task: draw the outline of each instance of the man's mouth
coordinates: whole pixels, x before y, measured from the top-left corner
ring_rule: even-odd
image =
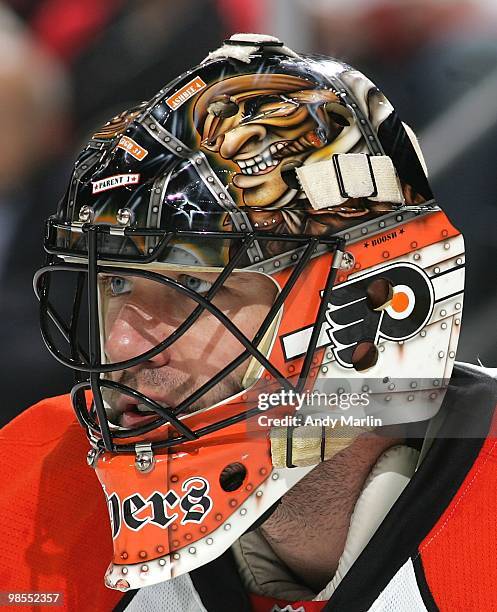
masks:
[[[160,418],[158,414],[151,410],[146,406],[142,404],[131,406],[122,413],[119,418],[119,423],[122,427],[129,428],[133,428],[141,426]]]
[[[287,146],[287,142],[279,142],[272,144],[261,153],[251,158],[237,159],[233,159],[238,165],[242,174],[249,175],[256,175],[265,174],[272,171],[277,166],[278,166],[283,156],[280,152]]]
[[[113,424],[128,429],[137,428],[161,418],[159,414],[150,409],[146,404],[131,402],[122,403],[114,410],[110,409],[108,412],[108,420]]]

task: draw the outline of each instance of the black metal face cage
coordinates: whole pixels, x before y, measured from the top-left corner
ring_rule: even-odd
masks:
[[[61,253],[71,257],[71,251],[52,246],[48,238],[44,244],[47,255],[45,266],[36,272],[33,283],[35,293],[40,303],[40,325],[43,339],[50,353],[60,362],[75,371],[75,383],[71,392],[71,400],[79,421],[86,430],[92,445],[101,451],[106,450],[117,453],[134,452],[135,445],[114,442],[143,435],[169,422],[179,435],[151,443],[151,449],[164,449],[194,440],[248,418],[259,412],[257,407],[193,431],[179,418],[189,407],[234,370],[251,355],[281,384],[281,389],[301,392],[309,374],[326,311],[343,253],[344,238],[328,236],[279,235],[258,231],[247,232],[165,231],[136,228],[125,228],[122,235],[130,237],[146,236],[156,238],[159,245],[151,256],[135,258],[140,263],[150,263],[157,260],[172,240],[181,238],[238,239],[240,245],[206,295],[201,295],[172,279],[150,271],[133,268],[129,269],[99,264],[98,260],[127,262],[131,259],[116,255],[99,254],[98,235],[112,233],[110,225],[87,223],[77,229],[87,237],[87,263],[58,263]],[[197,305],[180,326],[160,343],[140,355],[124,361],[108,364],[101,363],[101,345],[99,320],[97,279],[99,274],[140,277],[158,282],[171,287],[195,301]],[[123,384],[101,378],[102,374],[127,369],[152,358],[167,348],[187,331],[205,310],[209,311],[235,336],[245,349],[241,354],[172,410],[164,407],[136,390]],[[255,241],[263,242],[268,240],[296,244],[297,257],[295,266],[251,342],[211,301]],[[297,384],[293,385],[257,348],[313,254],[321,244],[333,254],[317,317]],[[115,389],[123,394],[135,398],[158,414],[158,419],[137,428],[112,431],[107,420],[101,388]],[[70,322],[66,324],[50,301],[50,276],[55,271],[70,271],[78,275]],[[86,274],[88,283],[89,341],[89,355],[81,346],[76,336]],[[55,345],[49,327],[50,319],[69,345],[71,357],[64,356]],[[88,408],[84,390],[92,390],[93,401]],[[68,229],[68,224],[58,223],[51,219],[48,225]]]

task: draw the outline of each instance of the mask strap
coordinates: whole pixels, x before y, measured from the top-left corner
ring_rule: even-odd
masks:
[[[331,160],[325,160],[296,168],[297,177],[313,208],[317,210],[341,206],[350,198],[366,198],[371,201],[392,203],[400,206],[405,203],[400,181],[391,158],[387,156],[372,156],[362,153],[355,154],[334,154]]]

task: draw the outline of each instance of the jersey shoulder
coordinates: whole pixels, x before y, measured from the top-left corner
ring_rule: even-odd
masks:
[[[459,433],[458,446],[465,451],[451,457],[451,463],[467,464],[464,477],[444,511],[419,546],[419,556],[432,597],[440,610],[471,609],[485,610],[497,609],[497,594],[495,587],[497,580],[497,521],[494,504],[497,499],[497,381],[495,377],[497,371],[461,363],[455,373],[458,380],[458,395],[467,415],[473,417],[465,419],[466,430]],[[441,464],[440,469],[446,471],[450,468]]]
[[[23,411],[10,422],[0,430],[0,441],[2,445],[12,442],[18,445],[34,446],[58,439],[74,426],[78,424],[70,399],[70,394],[44,399]],[[81,434],[84,439],[84,433],[81,427]]]
[[[0,580],[3,590],[32,591],[35,584],[37,591],[63,592],[65,610],[88,610],[88,602],[92,602],[91,610],[112,610],[122,595],[106,588],[103,581],[108,559],[112,556],[112,543],[104,494],[93,469],[88,466],[86,456],[90,446],[84,430],[77,421],[69,395],[44,400],[27,409],[0,431],[0,472],[6,475],[0,489],[0,503],[3,509],[2,543],[6,554],[0,555]]]

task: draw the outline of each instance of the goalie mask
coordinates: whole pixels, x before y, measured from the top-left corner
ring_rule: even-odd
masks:
[[[69,186],[56,215],[48,219],[45,243],[47,263],[35,276],[44,340],[55,357],[76,372],[71,401],[92,445],[88,460],[102,482],[109,510],[115,552],[105,579],[109,587],[125,590],[156,583],[195,569],[220,555],[320,461],[327,459],[375,426],[426,420],[438,411],[454,361],[461,315],[464,277],[464,241],[433,199],[417,143],[381,92],[360,73],[335,60],[298,55],[270,36],[236,35],[197,66],[163,88],[153,99],[119,115],[95,134],[77,160]],[[311,400],[315,392],[338,401],[316,407]]]

